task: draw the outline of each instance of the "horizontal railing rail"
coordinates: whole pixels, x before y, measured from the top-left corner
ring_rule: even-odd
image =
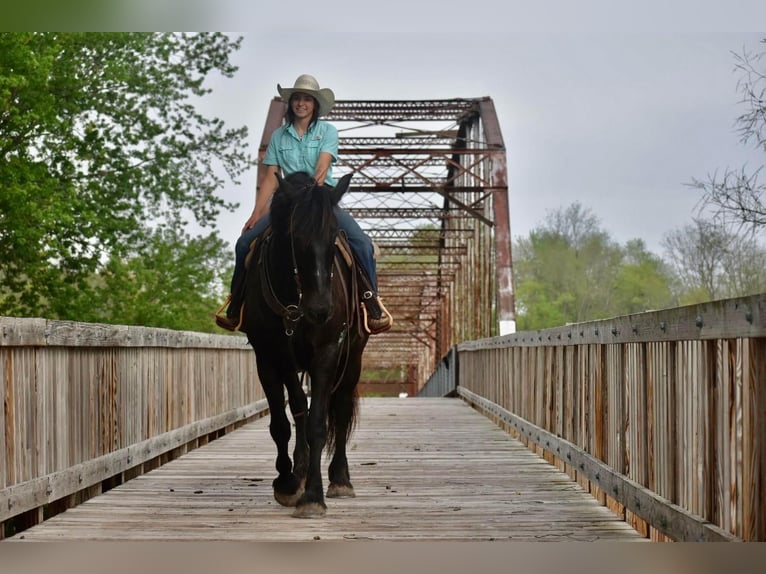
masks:
[[[28,527],[89,497],[170,460],[263,414],[268,409],[256,373],[254,353],[244,337],[206,334],[139,327],[0,317],[0,395],[3,399],[0,422],[0,536]]]
[[[461,343],[444,360],[434,376],[435,381],[452,368],[456,371],[454,384],[457,394],[491,416],[526,444],[560,468],[645,535],[655,540],[733,540],[766,541],[766,293],[749,297],[719,301]]]

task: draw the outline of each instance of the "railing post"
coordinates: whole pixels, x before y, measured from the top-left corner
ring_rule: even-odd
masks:
[[[452,366],[451,373],[451,378],[450,385],[451,393],[454,393],[460,384],[459,355],[457,347],[453,346],[450,351],[450,362]]]
[[[745,414],[746,425],[745,434],[749,434],[752,438],[753,443],[752,456],[752,467],[745,461],[745,469],[747,474],[743,479],[743,483],[751,485],[752,491],[751,500],[746,499],[745,504],[751,503],[751,516],[746,517],[743,535],[744,540],[766,541],[766,338],[754,338],[749,341],[751,360],[751,372],[749,378],[749,391],[747,401],[752,411],[751,421],[747,421],[749,417]]]

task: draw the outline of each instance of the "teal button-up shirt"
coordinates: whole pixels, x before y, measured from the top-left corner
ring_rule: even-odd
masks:
[[[337,160],[338,152],[338,132],[334,126],[324,121],[318,121],[313,124],[301,139],[292,125],[284,125],[274,131],[262,161],[263,165],[275,165],[280,167],[285,175],[301,171],[314,175],[320,152],[331,153],[332,161],[326,175],[325,184],[335,186],[337,181],[332,177],[332,164]]]

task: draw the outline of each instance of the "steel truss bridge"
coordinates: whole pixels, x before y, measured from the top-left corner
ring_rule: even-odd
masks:
[[[365,369],[362,382],[367,392],[416,394],[449,349],[459,342],[516,331],[505,147],[492,99],[487,97],[470,99],[381,101],[373,100],[338,100],[327,118],[339,131],[339,158],[332,171],[335,178],[353,172],[351,188],[340,205],[351,213],[380,249],[377,261],[380,296],[396,320],[392,331],[371,338],[365,354]],[[271,100],[258,154],[261,161],[273,131],[282,124],[287,107],[281,98]],[[266,171],[259,169],[259,184]]]

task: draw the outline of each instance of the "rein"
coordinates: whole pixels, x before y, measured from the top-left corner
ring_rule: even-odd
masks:
[[[298,283],[298,305],[292,304],[284,305],[279,299],[274,291],[268,264],[267,258],[270,241],[272,236],[268,236],[265,241],[263,257],[258,266],[261,278],[262,290],[265,301],[269,307],[274,313],[282,318],[285,330],[285,334],[290,337],[294,334],[295,328],[300,320],[303,316],[303,312],[300,306],[302,298],[302,293]],[[295,274],[297,278],[297,270],[294,265]]]
[[[304,315],[301,305],[303,292],[302,293],[300,274],[298,269],[293,229],[296,207],[294,206],[290,215],[290,249],[292,261],[292,270],[297,292],[298,300],[297,304],[284,305],[279,299],[274,290],[267,262],[268,248],[272,235],[267,236],[264,248],[264,253],[259,264],[262,283],[265,287],[263,293],[267,304],[274,313],[282,318],[286,336],[292,337],[298,324]],[[347,319],[339,343],[343,340],[345,331],[347,331],[351,321],[351,312],[347,304]],[[329,277],[332,283],[338,259],[334,258]],[[343,292],[347,293],[347,287],[343,281],[342,274],[339,274],[343,288]],[[352,297],[356,297],[356,284],[354,280]],[[306,186],[305,191],[309,191],[312,186]]]
[[[339,354],[336,370],[340,363],[341,355],[345,355],[345,359],[343,367],[337,379],[330,392],[332,395],[337,389],[344,377],[350,356],[350,350],[351,338],[349,334],[351,323],[353,318],[352,314],[354,305],[353,301],[356,300],[357,283],[353,279],[354,275],[352,273],[352,284],[351,299],[347,300],[346,309],[346,320],[344,323],[344,327],[340,334],[338,345],[345,343],[345,353]],[[343,277],[343,274],[339,267],[338,274],[343,293],[349,293],[348,289]],[[339,259],[342,258],[336,253],[333,262],[333,268],[336,266],[340,267]]]

